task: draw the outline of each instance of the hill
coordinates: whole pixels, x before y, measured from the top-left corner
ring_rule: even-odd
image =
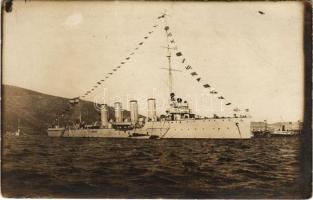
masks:
[[[71,109],[69,105],[69,99],[50,95],[10,85],[2,85],[2,133],[9,131],[15,131],[17,128],[18,118],[20,121],[20,126],[23,134],[45,134],[48,127],[57,117],[61,113],[66,109],[70,110],[64,114],[63,121],[60,118],[60,122],[65,123],[65,121],[71,119]],[[82,119],[88,123],[92,123],[100,119],[100,113],[94,107],[93,102],[85,101],[81,101],[82,111]],[[114,114],[113,108],[109,106],[109,118],[113,118]],[[129,111],[124,111],[123,115],[129,118]]]

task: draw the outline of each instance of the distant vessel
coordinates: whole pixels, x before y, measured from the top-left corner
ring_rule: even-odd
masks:
[[[123,118],[122,106],[121,102],[114,102],[115,121],[108,119],[108,106],[105,104],[101,104],[101,124],[97,126],[92,126],[82,125],[79,119],[80,123],[72,126],[63,127],[55,126],[48,129],[48,135],[52,137],[100,137],[123,138],[151,139],[174,138],[202,138],[206,139],[210,138],[229,139],[248,139],[252,137],[250,129],[250,117],[247,115],[242,115],[238,116],[235,114],[231,117],[219,117],[215,114],[212,118],[198,116],[191,111],[188,102],[176,97],[173,91],[173,81],[172,72],[175,71],[171,66],[171,59],[172,55],[169,40],[168,26],[165,27],[167,38],[167,52],[168,68],[169,88],[170,92],[169,99],[169,106],[164,115],[157,116],[156,111],[156,99],[152,98],[147,99],[148,109],[148,116],[144,118],[138,118],[138,104],[136,100],[129,101],[130,109],[130,121],[125,121]],[[206,88],[211,86],[205,84]],[[79,102],[79,98],[74,100]],[[176,55],[182,55],[181,53]]]
[[[277,129],[275,129],[272,133],[271,131],[271,135],[270,133],[271,137],[281,137],[296,136],[300,134],[300,130],[291,130],[285,129],[285,125],[282,125],[281,128]]]
[[[271,137],[282,137],[295,136],[300,135],[302,129],[300,121],[296,122],[284,122],[283,118],[282,121],[282,122],[274,124],[273,129],[271,132]]]
[[[18,119],[17,128],[17,130],[13,132],[8,132],[10,131],[6,132],[7,137],[8,136],[16,136],[16,137],[20,136],[20,119]]]

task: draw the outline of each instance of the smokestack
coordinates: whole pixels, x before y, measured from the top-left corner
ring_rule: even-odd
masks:
[[[148,101],[148,119],[149,117],[152,121],[156,121],[156,102],[154,98],[149,98]]]
[[[101,126],[103,127],[107,127],[108,125],[108,108],[106,104],[101,104],[101,108],[100,106],[101,110],[100,112],[101,114]]]
[[[115,102],[114,104],[115,118],[115,122],[122,122],[122,117],[123,119],[122,112],[122,106],[121,102]]]
[[[138,105],[137,100],[131,100],[130,103],[130,112],[131,122],[134,124],[138,122]]]

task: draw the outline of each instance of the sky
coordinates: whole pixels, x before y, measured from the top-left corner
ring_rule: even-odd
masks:
[[[301,2],[129,2],[107,1],[109,2],[60,1],[14,1],[12,13],[4,13],[3,40],[3,83],[21,87],[53,95],[71,98],[82,95],[89,90],[128,57],[141,42],[145,42],[126,63],[84,100],[100,102],[104,101],[110,105],[119,100],[123,102],[123,108],[128,109],[128,100],[137,99],[140,113],[146,115],[147,98],[156,97],[158,115],[164,113],[169,97],[168,71],[160,68],[167,68],[166,43],[164,19],[157,19],[165,10],[168,14],[167,24],[178,49],[182,52],[187,64],[202,78],[199,84],[181,62],[180,57],[172,55],[172,67],[181,71],[173,72],[175,95],[188,101],[194,113],[204,116],[212,116],[213,113],[225,116],[233,114],[233,108],[248,109],[254,121],[293,121],[302,120],[303,110],[303,79],[304,75],[303,36],[303,6]],[[202,87],[206,83],[218,92],[218,96],[222,95],[225,99],[222,105],[217,96],[209,95],[210,90]],[[225,102],[231,102],[232,106],[225,106]],[[150,36],[149,31],[154,31]],[[148,40],[143,38],[149,36]]]

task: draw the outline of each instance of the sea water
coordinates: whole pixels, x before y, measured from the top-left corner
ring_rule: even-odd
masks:
[[[257,198],[301,198],[302,190],[301,186],[300,151],[301,141],[298,137],[284,138],[257,138],[249,140],[171,139],[152,140],[134,139],[82,138],[52,138],[45,136],[22,136],[18,137],[2,137],[2,195],[9,197],[23,197],[104,198]]]

